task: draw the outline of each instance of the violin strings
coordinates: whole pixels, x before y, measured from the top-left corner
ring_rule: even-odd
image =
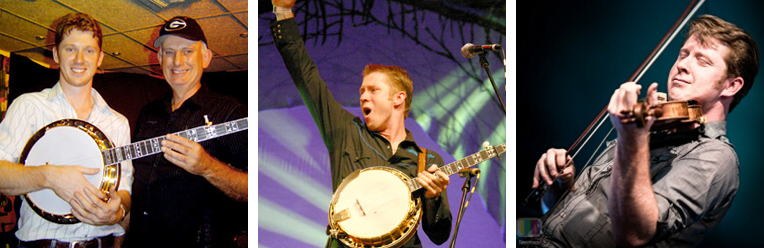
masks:
[[[595,156],[598,152],[607,139],[611,134],[614,129],[614,127],[611,127],[611,128],[594,151],[591,155],[590,157],[584,165],[587,166],[587,165],[591,165],[590,163]]]
[[[609,117],[609,113],[605,113],[593,131],[589,133],[587,137],[581,145],[577,147],[575,152],[571,157],[571,159],[566,166],[562,168],[564,169],[570,165],[570,161],[574,161],[573,160],[588,142],[601,126],[608,118]]]

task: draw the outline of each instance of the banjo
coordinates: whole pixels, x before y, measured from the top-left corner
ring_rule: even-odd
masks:
[[[329,235],[350,247],[400,247],[413,236],[423,214],[420,197],[415,197],[411,194],[422,187],[415,178],[411,178],[399,170],[390,167],[374,166],[355,171],[346,177],[338,187],[331,200],[328,217],[329,221]],[[438,169],[448,175],[453,175],[461,169],[470,167],[506,152],[506,143],[498,146],[491,147],[444,166]]]
[[[118,187],[120,176],[120,163],[123,162],[159,153],[164,136],[157,137],[137,142],[121,147],[115,147],[105,134],[93,125],[85,121],[76,119],[62,119],[49,124],[37,131],[27,142],[18,161],[26,166],[55,165],[78,165],[89,168],[100,168],[100,172],[94,175],[83,175],[88,181],[108,196],[111,189]],[[81,222],[70,212],[71,206],[59,197],[50,189],[44,189],[23,195],[25,199],[37,214],[49,221],[61,224],[72,224]],[[174,133],[173,134],[198,142],[207,140],[248,129],[248,119],[246,117],[236,120],[214,125],[210,124]]]

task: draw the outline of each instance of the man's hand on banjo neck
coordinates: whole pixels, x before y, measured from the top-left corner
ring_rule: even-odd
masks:
[[[426,191],[425,192],[425,198],[434,198],[439,196],[442,191],[446,190],[447,186],[450,182],[449,176],[443,172],[438,170],[438,166],[433,164],[427,170],[428,173],[423,172],[418,174],[417,179],[418,181]]]

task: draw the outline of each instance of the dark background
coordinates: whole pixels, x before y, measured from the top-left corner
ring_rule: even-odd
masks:
[[[534,1],[517,7],[517,99],[517,135],[516,194],[517,217],[539,217],[541,213],[538,203],[523,207],[522,202],[531,190],[532,170],[541,154],[551,147],[568,149],[588,125],[607,104],[613,91],[630,78],[692,1],[586,1]],[[727,136],[735,146],[740,162],[740,186],[733,204],[722,221],[706,235],[699,247],[762,247],[764,240],[760,236],[761,217],[757,201],[764,191],[760,177],[763,171],[760,165],[763,159],[760,125],[764,88],[760,71],[749,94],[728,117]],[[712,1],[704,2],[692,19],[702,14],[712,14],[737,25],[751,34],[761,47],[764,42],[764,6],[761,1]],[[669,45],[638,83],[648,85],[652,82],[659,82],[659,91],[665,92],[668,73],[684,40],[684,31]],[[577,172],[581,169],[605,134],[612,126],[608,121],[575,159]]]
[[[123,115],[130,121],[131,133],[135,128],[135,123],[141,108],[150,101],[156,100],[168,94],[171,90],[168,84],[164,79],[142,74],[114,72],[95,74],[93,81],[93,86],[101,95],[110,107]],[[11,62],[9,78],[8,107],[14,99],[23,93],[35,92],[52,87],[59,79],[59,69],[49,69],[39,65],[25,57],[11,54]],[[204,73],[201,80],[203,84],[208,85],[212,91],[236,97],[242,103],[247,104],[247,70],[232,72],[214,72]]]

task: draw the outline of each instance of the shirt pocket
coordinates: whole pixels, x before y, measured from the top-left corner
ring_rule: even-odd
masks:
[[[351,147],[349,148],[345,148],[342,155],[344,163],[343,164],[344,169],[347,174],[351,173],[357,170],[369,167],[374,166],[372,159],[371,154],[363,149],[360,149]]]
[[[663,148],[651,151],[650,164],[650,175],[651,179],[656,180],[656,176],[663,170],[671,166],[671,162],[678,156],[669,148]]]

